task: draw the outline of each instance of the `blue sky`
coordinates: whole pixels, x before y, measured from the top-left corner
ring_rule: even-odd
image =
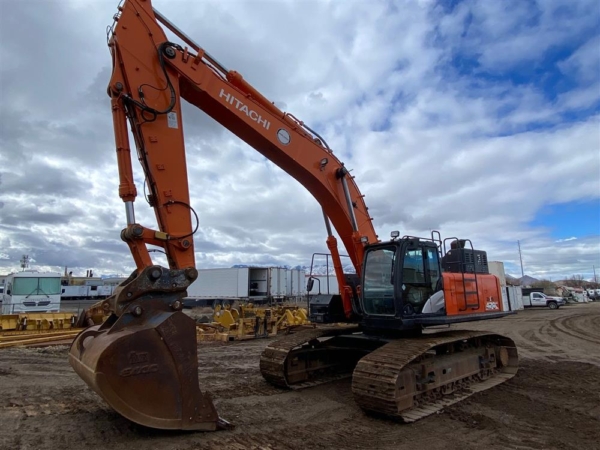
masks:
[[[588,237],[596,237],[600,240],[600,199],[585,201],[577,201],[561,204],[556,204],[546,205],[537,211],[536,216],[530,223],[530,226],[535,228],[540,227],[548,229],[550,236],[556,239],[564,239]]]
[[[516,240],[521,240],[527,274],[537,277],[592,276],[592,266],[600,267],[600,3],[596,0],[333,1],[209,0],[194,3],[153,0],[153,5],[227,67],[236,71],[268,98],[319,132],[356,178],[380,237],[386,238],[391,230],[422,236],[437,228],[443,235],[467,237],[492,260],[504,262],[510,274],[520,275]],[[22,0],[0,14],[0,90],[4,107],[0,112],[0,273],[16,267],[22,254],[28,253],[40,268],[71,267],[77,274],[93,267],[96,273],[130,273],[133,259],[118,235],[124,223],[123,206],[119,198],[111,115],[106,89],[112,66],[104,34],[119,1],[79,1],[45,2]],[[313,252],[325,252],[325,233],[320,206],[296,181],[199,111],[184,105],[183,115],[192,203],[202,222],[195,238],[197,267],[226,267],[236,264],[307,265]],[[138,198],[135,217],[146,226],[155,226],[154,213]],[[133,159],[138,192],[143,192],[141,169]],[[78,42],[66,52],[54,52],[66,42]],[[44,83],[40,83],[40,66],[44,68]]]

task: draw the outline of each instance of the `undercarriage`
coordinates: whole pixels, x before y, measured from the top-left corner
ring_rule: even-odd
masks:
[[[488,389],[513,377],[518,369],[518,354],[514,342],[507,337],[491,333],[474,331],[448,331],[423,334],[419,337],[403,338],[392,338],[366,335],[356,326],[329,326],[299,332],[279,339],[268,346],[261,356],[260,367],[263,377],[270,383],[283,388],[301,389],[343,378],[352,377],[352,389],[356,403],[366,412],[399,419],[404,422],[412,422],[434,413],[475,393]]]

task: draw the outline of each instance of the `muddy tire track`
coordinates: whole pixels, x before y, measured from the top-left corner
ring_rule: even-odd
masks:
[[[587,315],[575,315],[577,316],[561,317],[555,319],[550,322],[551,326],[564,333],[576,338],[584,340],[596,344],[600,344],[600,318],[596,317],[591,317]]]

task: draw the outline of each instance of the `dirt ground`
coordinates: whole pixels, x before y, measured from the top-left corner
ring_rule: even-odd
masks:
[[[521,311],[515,316],[474,324],[464,324],[459,328],[489,330],[505,334],[514,339],[520,350],[520,371],[511,380],[412,424],[402,424],[365,415],[354,403],[349,379],[296,392],[283,391],[266,384],[259,373],[259,356],[268,340],[201,344],[199,351],[201,389],[211,392],[221,416],[235,425],[235,430],[210,433],[190,433],[157,431],[133,424],[114,412],[76,376],[68,363],[66,346],[31,349],[7,349],[0,352],[0,449],[109,449],[113,450],[160,449],[176,450],[209,449],[231,450],[252,449],[460,449],[600,449],[600,302],[569,305],[557,310],[540,309]]]

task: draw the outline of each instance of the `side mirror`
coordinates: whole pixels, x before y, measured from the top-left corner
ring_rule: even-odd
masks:
[[[310,277],[307,283],[307,292],[311,292],[314,285],[314,279]]]

